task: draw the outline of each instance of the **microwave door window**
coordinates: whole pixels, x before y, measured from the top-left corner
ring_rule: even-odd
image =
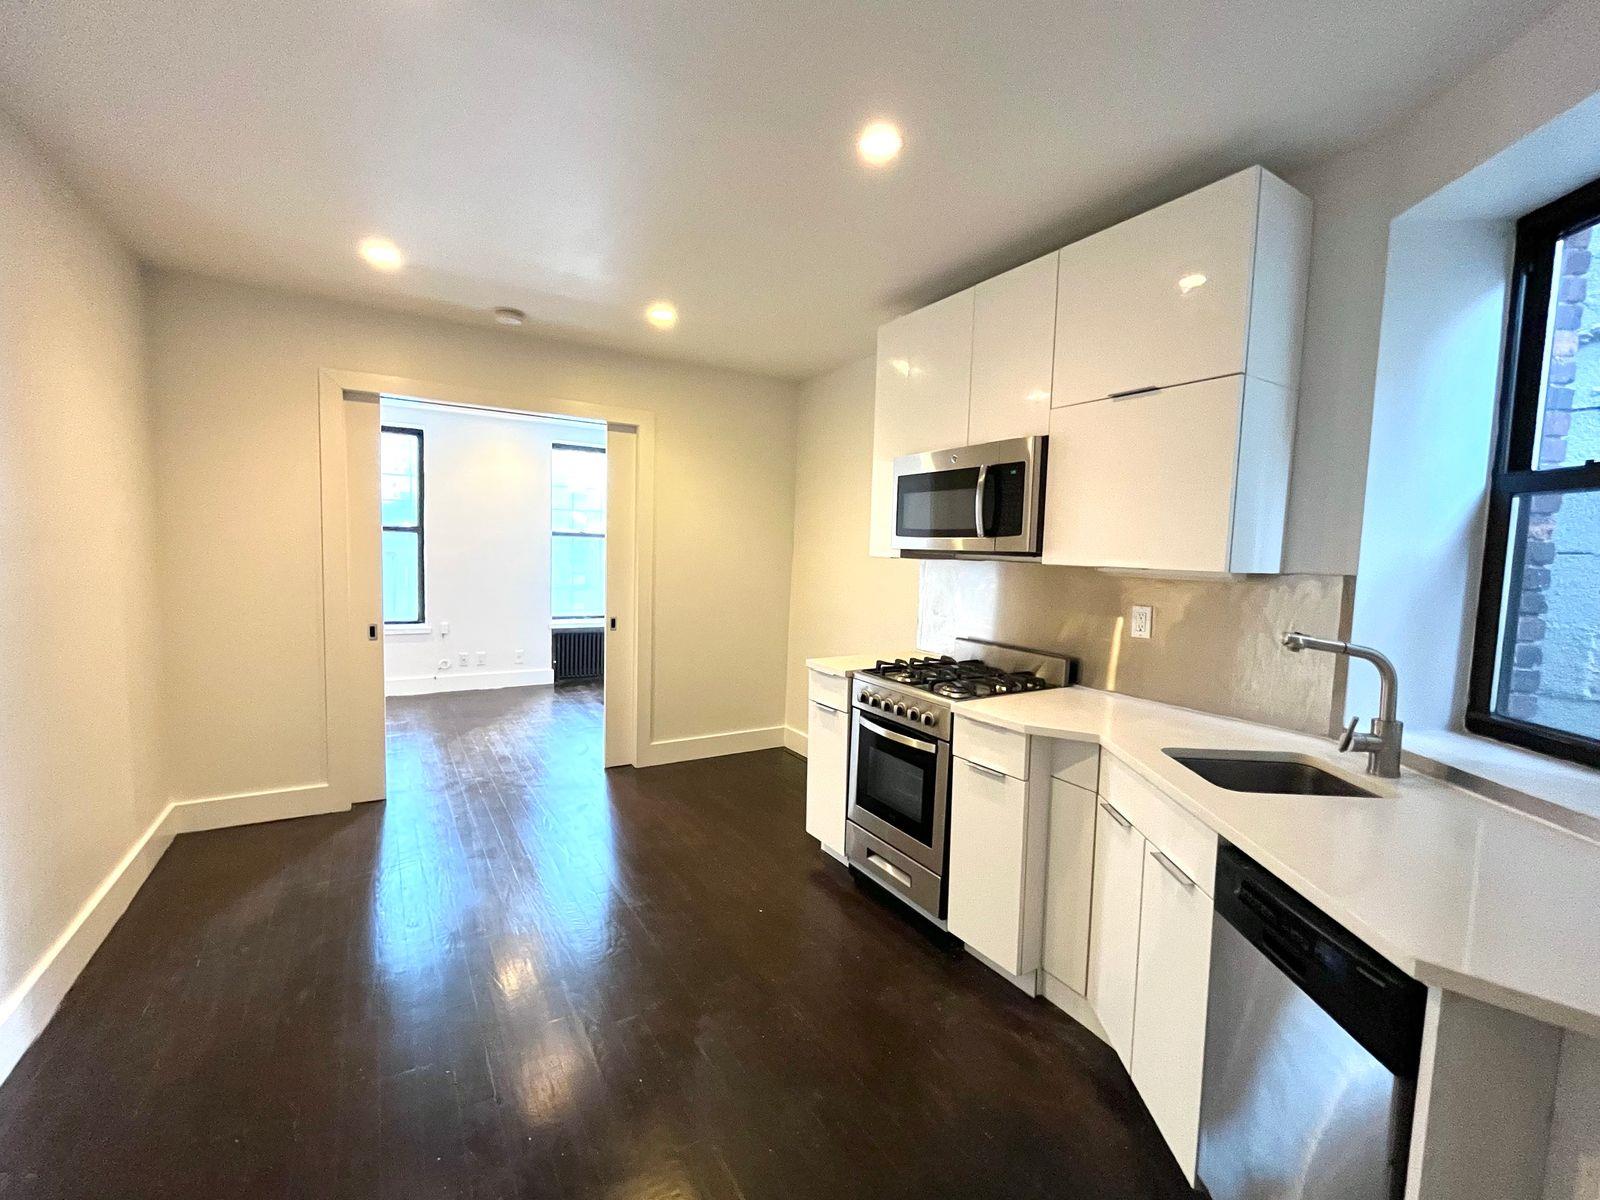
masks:
[[[975,502],[978,477],[978,468],[966,468],[902,476],[898,484],[896,532],[900,537],[946,539],[977,537]]]

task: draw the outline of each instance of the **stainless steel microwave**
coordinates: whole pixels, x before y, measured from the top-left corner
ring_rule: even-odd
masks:
[[[908,552],[1036,557],[1042,550],[1044,482],[1048,438],[1037,436],[904,456],[895,459],[894,548]]]

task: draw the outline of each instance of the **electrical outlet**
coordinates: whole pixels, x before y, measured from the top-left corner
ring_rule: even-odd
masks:
[[[517,664],[522,664],[525,660],[525,651],[519,648],[514,651],[514,662]]]
[[[481,666],[486,665],[486,660],[487,656],[486,651],[480,650],[476,652],[477,665]]]
[[[450,621],[442,621],[440,624],[440,628],[441,636],[449,636],[450,632]]]
[[[470,658],[468,652],[461,652],[459,655],[459,665],[465,667],[469,665]]]
[[[1130,636],[1137,639],[1148,639],[1152,636],[1153,620],[1153,609],[1149,606],[1136,605],[1131,607],[1131,612],[1129,628]]]

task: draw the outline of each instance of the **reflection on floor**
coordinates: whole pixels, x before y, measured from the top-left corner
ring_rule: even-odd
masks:
[[[963,954],[934,947],[822,858],[802,831],[804,763],[778,750],[654,769],[601,772],[598,692],[542,688],[403,699],[391,702],[390,800],[348,814],[180,837],[67,999],[57,1019],[0,1092],[0,1197],[330,1197],[804,1198],[1177,1197],[1188,1194],[1110,1051],[1042,1002],[1030,1001]]]

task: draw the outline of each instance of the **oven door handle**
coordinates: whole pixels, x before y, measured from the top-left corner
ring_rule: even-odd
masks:
[[[905,735],[877,724],[858,714],[858,721],[862,727],[878,735],[910,748],[934,755],[939,751],[936,743],[931,744],[922,740]]]
[[[979,466],[975,490],[975,519],[976,537],[981,539],[987,536],[985,530],[985,499],[988,464]]]

